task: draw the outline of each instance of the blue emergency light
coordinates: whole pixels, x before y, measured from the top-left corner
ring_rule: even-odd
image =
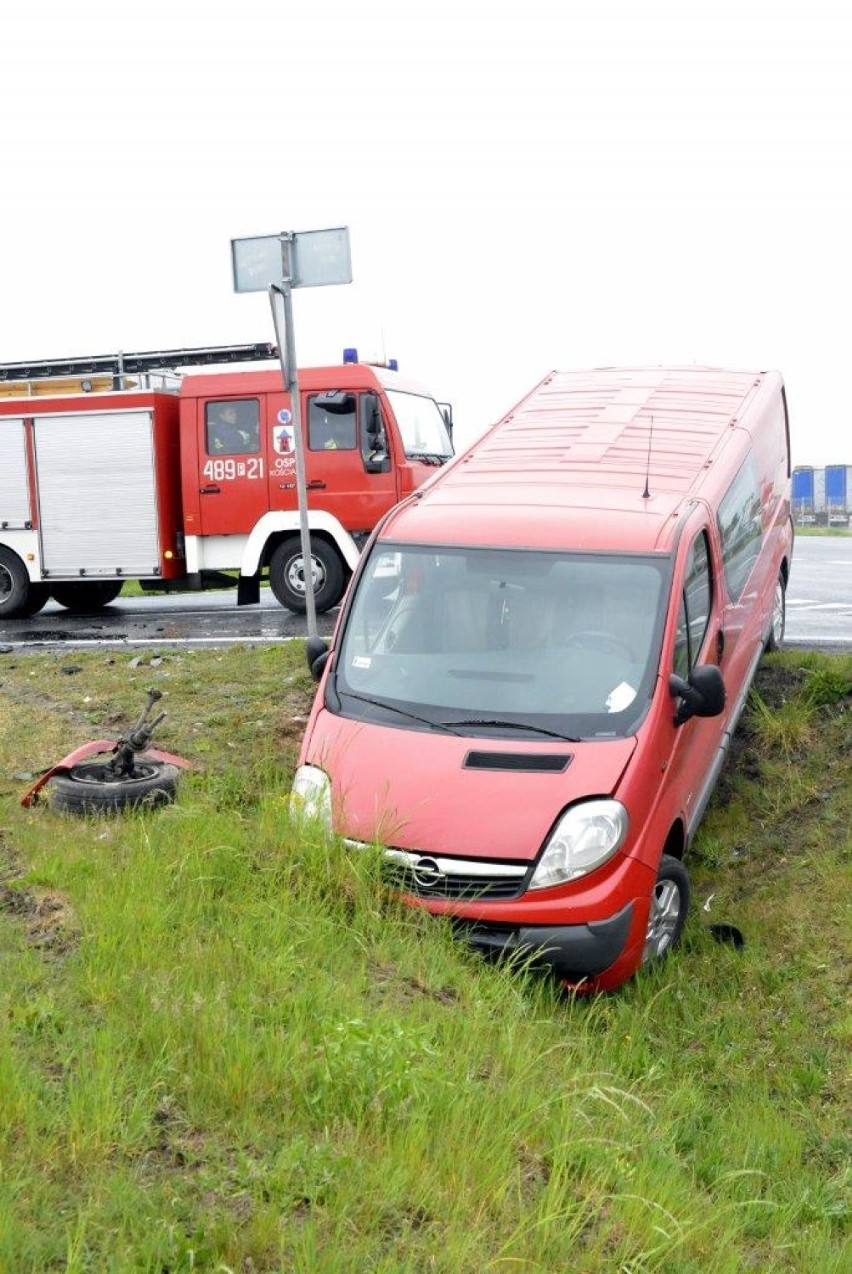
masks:
[[[358,364],[358,353],[356,348],[344,348],[343,353],[343,364]],[[399,370],[397,359],[389,359],[384,362],[369,362],[367,366],[385,367],[395,372]]]

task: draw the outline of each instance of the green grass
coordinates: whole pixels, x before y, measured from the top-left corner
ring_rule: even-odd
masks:
[[[769,657],[692,855],[696,905],[683,948],[667,965],[607,998],[573,1001],[539,978],[488,966],[454,944],[442,923],[393,901],[378,882],[377,862],[290,825],[286,797],[311,692],[298,642],[272,650],[160,654],[161,665],[130,668],[128,655],[31,656],[0,665],[0,1272],[27,1272],[366,1271],[456,1274],[507,1271],[739,1274],[742,1270],[836,1272],[848,1269],[850,1230],[850,829],[852,825],[852,659],[796,654]],[[73,746],[136,717],[148,685],[158,685],[168,714],[158,741],[204,766],[183,782],[178,804],[147,815],[81,820],[18,805],[27,779]],[[736,923],[747,936],[743,952],[712,941],[708,921]]]

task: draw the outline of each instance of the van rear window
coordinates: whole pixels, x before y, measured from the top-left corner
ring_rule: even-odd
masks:
[[[759,553],[762,534],[760,493],[754,464],[750,456],[743,465],[720,503],[718,521],[722,545],[725,580],[729,596],[734,603],[739,600]]]

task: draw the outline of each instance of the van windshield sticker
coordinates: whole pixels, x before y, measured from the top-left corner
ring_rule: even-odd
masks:
[[[369,668],[372,661],[370,657],[364,656],[355,656],[352,660],[352,666],[358,668]]]
[[[606,701],[607,709],[609,713],[613,713],[623,711],[632,703],[636,696],[636,690],[627,683],[623,681],[611,691]]]

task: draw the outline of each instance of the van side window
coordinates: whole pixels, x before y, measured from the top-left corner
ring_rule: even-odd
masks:
[[[308,400],[308,446],[310,450],[354,450],[356,446],[356,399],[354,394],[338,391],[311,396]]]
[[[678,675],[685,678],[696,663],[707,631],[712,604],[713,590],[709,548],[706,532],[701,531],[691,545],[689,559],[679,611],[674,654],[674,671]]]
[[[226,455],[257,454],[260,450],[259,418],[260,412],[258,399],[235,400],[236,399],[205,403],[205,442],[207,454],[211,456]]]
[[[761,538],[761,510],[759,489],[753,461],[749,458],[745,462],[720,503],[718,519],[722,546],[725,577],[729,595],[732,601],[738,601],[759,553]]]

